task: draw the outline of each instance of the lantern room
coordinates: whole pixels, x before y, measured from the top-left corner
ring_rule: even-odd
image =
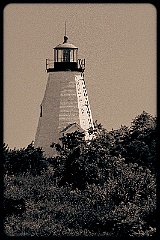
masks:
[[[54,48],[54,62],[77,62],[77,56],[78,48],[73,45],[74,44],[68,43],[68,37],[66,36],[64,36],[64,40],[63,44],[60,44]]]
[[[68,42],[68,37],[66,36],[64,36],[64,42],[61,44],[57,45],[54,49],[54,56],[53,60],[49,59],[46,59],[46,68],[47,72],[58,71],[84,71],[85,60],[79,59],[78,58],[78,48],[72,44]],[[53,67],[50,66],[53,65]]]

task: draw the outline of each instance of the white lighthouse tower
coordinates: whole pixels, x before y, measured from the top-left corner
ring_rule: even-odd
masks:
[[[93,123],[88,97],[84,77],[85,63],[85,59],[78,59],[78,48],[72,44],[68,42],[68,37],[64,35],[64,42],[60,44],[54,48],[54,59],[46,59],[46,70],[48,74],[48,80],[45,92],[44,97],[40,106],[40,115],[35,140],[35,147],[42,147],[47,157],[53,157],[54,150],[50,146],[53,142],[58,143],[60,137],[64,135],[68,132],[79,131],[84,131],[86,140],[88,140],[92,137],[88,134],[88,128],[93,127]]]

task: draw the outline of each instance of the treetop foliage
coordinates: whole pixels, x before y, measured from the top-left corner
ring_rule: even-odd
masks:
[[[47,165],[46,159],[43,154],[43,152],[41,148],[34,148],[33,144],[31,143],[26,148],[16,149],[12,149],[14,150],[9,149],[8,145],[4,144],[3,143],[3,147],[4,165],[4,172],[6,172],[8,174],[16,174],[26,172],[28,171],[35,175],[38,174],[45,169],[46,169]]]

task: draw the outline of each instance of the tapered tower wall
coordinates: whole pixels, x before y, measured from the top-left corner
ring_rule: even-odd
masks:
[[[45,151],[45,155],[49,156],[53,156],[54,150],[49,146],[54,142],[58,143],[60,135],[60,131],[64,129],[68,124],[75,122],[80,125],[78,102],[76,87],[76,83],[75,79],[76,77],[80,78],[80,73],[76,72],[66,71],[54,72],[49,73],[48,80],[46,88],[44,97],[42,101],[40,114],[38,126],[36,135],[35,140],[35,147],[41,147]]]

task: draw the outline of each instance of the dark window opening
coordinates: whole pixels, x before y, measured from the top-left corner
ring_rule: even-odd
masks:
[[[40,107],[40,117],[42,117],[42,104]]]

